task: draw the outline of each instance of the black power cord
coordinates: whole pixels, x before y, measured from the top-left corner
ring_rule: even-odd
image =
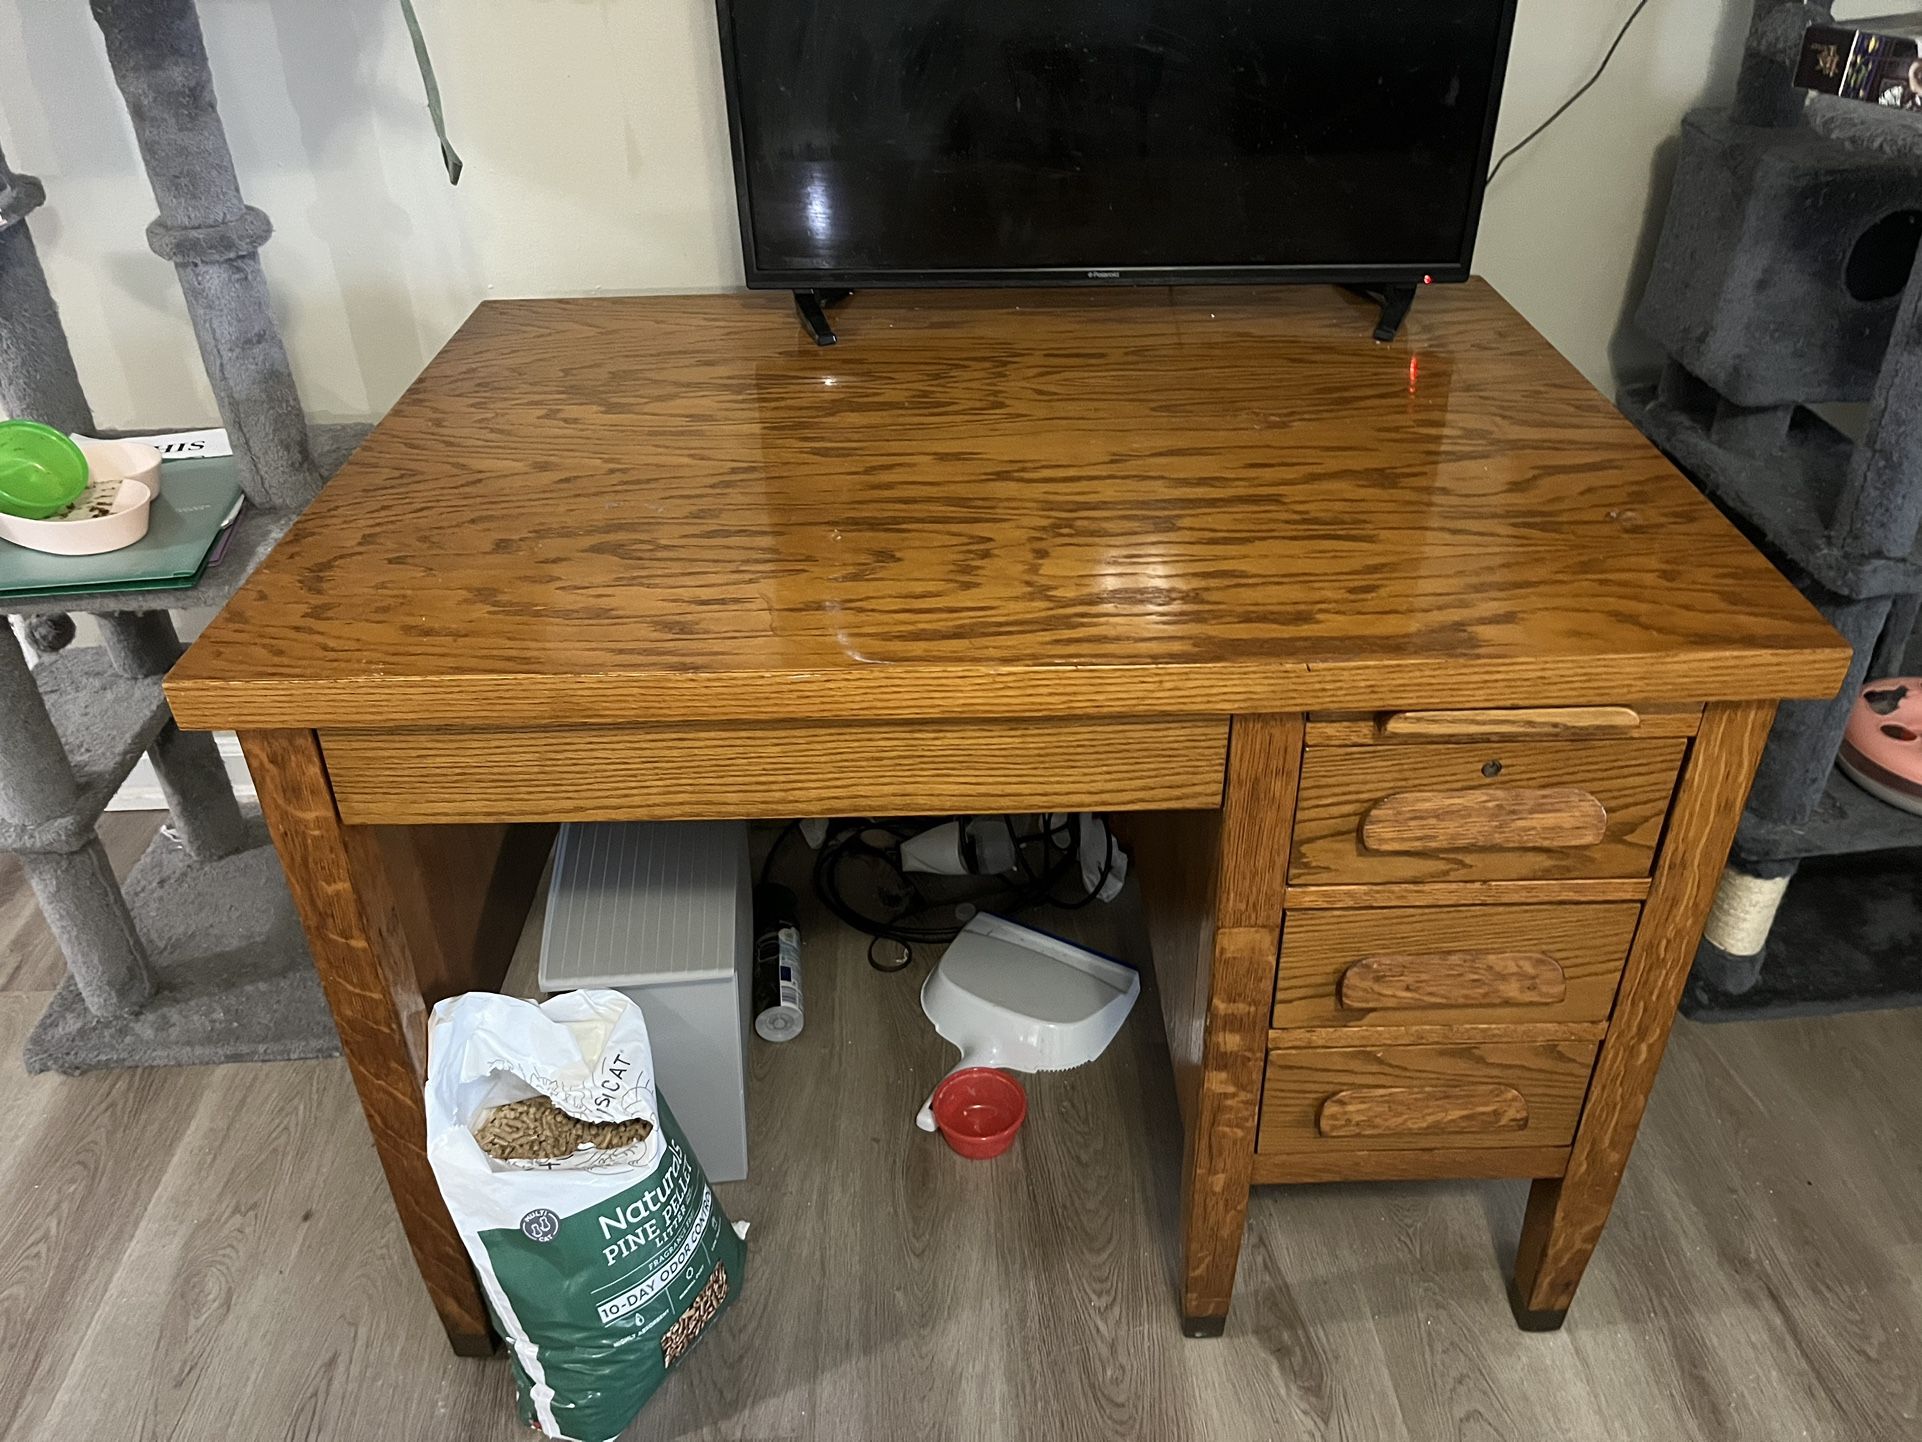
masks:
[[[785,823],[770,846],[763,860],[759,876],[759,884],[764,886],[769,883],[774,864],[785,843],[800,830],[801,822],[798,818]]]
[[[877,970],[896,972],[910,964],[914,945],[951,942],[965,924],[965,917],[983,910],[1008,915],[1045,904],[1073,910],[1095,901],[1112,876],[1119,850],[1110,831],[1102,866],[1092,888],[1083,886],[1075,875],[1075,891],[1063,895],[1062,886],[1078,871],[1082,845],[1082,820],[1077,814],[1056,822],[1043,817],[1037,827],[1014,834],[1016,867],[1004,877],[949,877],[907,872],[901,862],[901,845],[930,826],[929,819],[899,820],[849,819],[833,822],[815,860],[812,883],[821,902],[834,916],[870,937],[869,962]],[[894,942],[900,949],[899,960],[882,960],[875,943]],[[957,817],[964,830],[970,817]]]
[[[1542,134],[1599,82],[1629,32],[1648,5],[1651,0],[1639,0],[1622,25],[1597,69],[1588,80],[1543,121],[1499,157],[1489,171],[1485,184],[1491,184],[1508,160]]]

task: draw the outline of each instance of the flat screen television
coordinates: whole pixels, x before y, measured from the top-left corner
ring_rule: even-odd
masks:
[[[1469,273],[1516,0],[819,0],[718,0],[722,54],[748,285],[765,288],[1304,280],[1383,285],[1465,279]]]

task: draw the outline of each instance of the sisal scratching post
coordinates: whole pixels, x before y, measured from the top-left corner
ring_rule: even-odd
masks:
[[[248,499],[269,510],[299,510],[318,493],[322,483],[285,350],[270,311],[258,250],[272,232],[267,216],[244,202],[217,107],[210,68],[193,0],[91,0],[116,81],[124,96],[160,214],[147,230],[151,249],[176,267],[209,379],[240,465]]]
[[[1762,948],[1768,947],[1768,929],[1773,926],[1794,874],[1787,871],[1779,877],[1758,877],[1728,866],[1714,895],[1714,906],[1709,907],[1709,919],[1701,931],[1702,941],[1729,956],[1731,970],[1744,961],[1761,968]],[[1756,982],[1752,974],[1743,984],[1730,984],[1730,979],[1716,979],[1723,989],[1741,993]]]
[[[1892,600],[1884,596],[1858,600],[1819,595],[1811,598],[1825,617],[1850,644],[1854,655],[1846,679],[1832,699],[1790,701],[1780,705],[1750,790],[1744,815],[1695,963],[1697,977],[1730,996],[1748,993],[1760,980],[1772,920],[1800,863],[1800,857],[1778,855],[1762,837],[1806,825],[1823,795],[1855,697],[1866,682],[1869,662],[1888,623]]]

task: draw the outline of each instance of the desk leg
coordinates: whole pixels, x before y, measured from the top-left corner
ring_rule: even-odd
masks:
[[[1195,1111],[1185,1131],[1181,1181],[1182,1281],[1181,1304],[1183,1333],[1190,1337],[1218,1337],[1224,1330],[1238,1264],[1249,1195],[1279,933],[1269,928],[1222,928],[1215,934],[1203,1061]]]
[[[1285,871],[1301,757],[1302,717],[1260,715],[1234,719],[1221,811],[1142,819],[1139,871],[1147,888],[1156,968],[1183,1117],[1180,1298],[1183,1330],[1190,1337],[1219,1336],[1225,1326],[1245,1223],[1274,989]]]
[[[1564,1176],[1533,1183],[1525,1218],[1510,1298],[1519,1324],[1528,1331],[1559,1328],[1605,1225],[1663,1055],[1677,1006],[1775,709],[1771,702],[1712,703],[1706,708],[1671,815],[1668,829]]]
[[[241,736],[246,759],[294,897],[370,1130],[414,1258],[456,1353],[485,1356],[494,1345],[481,1292],[426,1161],[423,1094],[426,1008],[445,994],[498,985],[543,862],[550,828],[449,827],[401,829],[343,825],[336,808],[317,737],[310,731],[254,731]]]

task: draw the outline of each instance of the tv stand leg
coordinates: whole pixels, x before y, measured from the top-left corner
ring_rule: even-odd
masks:
[[[1349,292],[1378,303],[1380,310],[1378,322],[1372,336],[1377,342],[1388,343],[1395,339],[1412,306],[1417,288],[1411,284],[1393,284],[1382,286],[1347,286]]]
[[[837,344],[838,338],[826,313],[826,308],[847,298],[853,292],[843,289],[810,289],[793,291],[794,305],[802,325],[818,346],[825,347]]]

